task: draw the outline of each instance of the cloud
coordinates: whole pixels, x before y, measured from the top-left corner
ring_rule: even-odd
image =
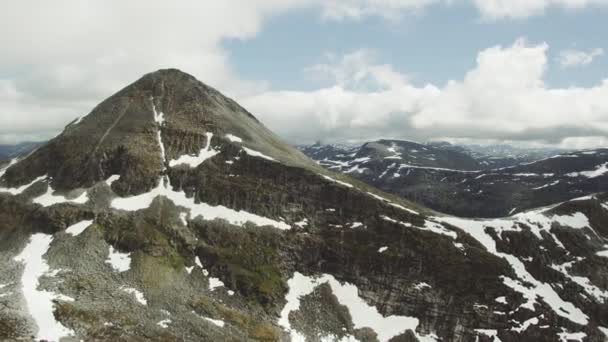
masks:
[[[600,145],[606,142],[598,137],[608,136],[608,79],[590,88],[549,88],[542,82],[547,69],[547,52],[549,47],[546,43],[532,44],[520,38],[510,46],[494,46],[478,53],[476,66],[464,75],[463,80],[451,80],[444,86],[429,85],[417,87],[408,82],[405,75],[400,76],[391,66],[374,63],[363,50],[333,60],[333,64],[317,66],[313,70],[322,70],[335,77],[335,85],[308,92],[284,91],[270,91],[242,99],[244,104],[273,129],[295,142],[309,142],[319,139],[328,141],[365,140],[376,137],[388,137],[419,140],[442,138],[463,138],[480,140],[511,141],[574,145],[583,141],[588,145],[594,141]],[[376,85],[375,90],[356,88],[360,79],[368,79],[367,83]],[[355,75],[354,82],[343,74]],[[388,69],[392,77],[384,76]]]
[[[547,9],[554,8],[565,10],[579,10],[591,7],[599,7],[608,6],[608,0],[468,0],[464,1],[460,0],[322,0],[321,4],[323,18],[330,20],[339,20],[352,19],[359,20],[367,17],[378,16],[391,20],[400,19],[406,13],[419,13],[428,7],[437,4],[450,5],[454,4],[470,3],[476,8],[484,19],[489,21],[507,19],[523,19],[544,14]]]
[[[91,110],[95,104],[146,73],[160,68],[177,67],[251,106],[268,124],[293,142],[327,137],[354,138],[377,136],[398,136],[421,140],[433,136],[484,135],[461,127],[469,125],[498,133],[494,126],[500,124],[502,136],[520,135],[538,126],[528,115],[550,112],[549,104],[569,98],[563,106],[556,109],[555,120],[547,118],[549,125],[569,125],[560,115],[566,109],[586,114],[590,121],[585,135],[605,133],[603,125],[591,116],[605,114],[604,104],[596,98],[605,91],[604,83],[592,88],[548,89],[542,84],[546,66],[546,45],[528,46],[523,41],[507,48],[495,47],[480,53],[477,67],[459,81],[452,81],[446,86],[431,85],[416,87],[410,83],[408,75],[387,64],[378,63],[374,51],[363,50],[344,56],[327,56],[327,62],[308,67],[305,74],[324,80],[328,86],[309,92],[270,90],[268,80],[244,80],[234,72],[229,53],[222,44],[227,39],[251,39],[258,34],[269,17],[300,9],[313,9],[327,20],[361,20],[372,16],[391,20],[400,18],[404,13],[416,13],[436,4],[451,4],[453,0],[239,0],[211,1],[185,0],[178,6],[158,0],[52,1],[21,0],[4,7],[0,14],[0,45],[5,47],[0,55],[0,143],[45,139],[57,134],[67,123]],[[530,12],[528,3],[543,3],[540,7],[555,6],[573,8],[604,4],[607,0],[524,0],[503,2],[491,0],[476,3],[482,13]],[[438,121],[437,112],[447,116]],[[489,116],[478,115],[485,110]],[[510,53],[517,56],[502,58]]]
[[[604,50],[600,48],[595,48],[588,52],[577,50],[570,49],[561,51],[559,55],[558,61],[562,68],[566,68],[579,66],[583,66],[591,64],[595,58],[604,55]]]
[[[337,83],[337,85],[347,88],[359,88],[380,87],[378,88],[392,87],[398,84],[402,85],[408,82],[404,75],[393,69],[393,67],[387,64],[378,65],[373,63],[376,58],[376,54],[373,50],[362,49],[345,55],[340,58],[333,54],[326,54],[328,62],[317,64],[305,69],[305,72],[309,74],[312,78],[316,78],[320,80],[329,80]]]
[[[604,6],[608,5],[608,0],[472,0],[484,18],[489,20],[506,19],[521,19],[544,14],[548,8],[557,8],[569,10],[581,9],[592,6]]]
[[[258,33],[267,17],[310,5],[310,0],[260,0],[242,1],[234,0],[212,1],[184,0],[177,7],[174,3],[152,0],[136,0],[80,1],[60,0],[49,2],[26,0],[5,5],[0,13],[0,45],[5,47],[0,55],[0,142],[12,142],[16,140],[49,138],[77,116],[84,115],[98,102],[150,71],[167,67],[176,67],[187,71],[234,96],[263,90],[268,83],[261,81],[250,81],[239,78],[233,71],[227,51],[222,47],[221,42],[226,39],[249,39]]]
[[[441,3],[443,0],[324,0],[321,2],[322,10],[322,16],[326,19],[331,20],[360,19],[372,16],[379,16],[390,20],[398,19],[405,13],[415,13],[420,11],[432,4]]]

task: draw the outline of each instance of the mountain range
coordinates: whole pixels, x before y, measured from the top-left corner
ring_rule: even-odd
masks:
[[[504,217],[515,213],[556,203],[608,190],[608,149],[576,151],[566,151],[553,155],[554,150],[548,150],[543,153],[515,155],[510,157],[494,157],[449,144],[421,144],[407,141],[391,140],[380,140],[363,144],[359,147],[346,147],[338,145],[320,145],[298,146],[302,151],[327,169],[347,174],[383,190],[424,205],[441,212],[466,217]]]
[[[493,177],[494,170],[474,171],[479,163],[473,156],[436,147],[419,159],[395,142],[370,143],[341,157],[326,155],[320,165],[284,142],[240,105],[189,75],[176,69],[164,69],[145,75],[93,108],[91,113],[69,124],[61,134],[28,154],[9,160],[0,169],[0,340],[209,341],[604,341],[608,333],[608,194],[601,193],[604,169],[588,167],[602,164],[607,151],[565,157],[582,161],[573,166],[563,166],[559,158],[503,169],[505,174],[534,173],[540,176],[516,176],[527,181],[541,178],[544,185],[559,176],[595,187],[594,193],[536,209],[521,209],[508,218],[474,219],[441,213],[427,201],[411,202],[406,194],[377,185],[364,176],[368,170],[386,172],[382,178],[406,179],[406,173],[420,172],[419,179],[446,177],[446,185]],[[461,199],[442,190],[454,203]]]

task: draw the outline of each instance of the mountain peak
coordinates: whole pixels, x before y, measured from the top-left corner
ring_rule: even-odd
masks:
[[[114,185],[117,192],[124,195],[141,193],[153,188],[170,162],[186,156],[195,157],[206,149],[225,148],[236,140],[246,148],[287,164],[316,168],[315,164],[293,148],[283,143],[250,113],[235,102],[188,74],[177,69],[163,69],[147,74],[102,102],[89,114],[70,123],[62,133],[37,150],[24,160],[8,169],[3,180],[10,186],[21,186],[40,176],[48,176],[56,188],[66,190],[89,186],[112,175],[121,175],[121,180]]]

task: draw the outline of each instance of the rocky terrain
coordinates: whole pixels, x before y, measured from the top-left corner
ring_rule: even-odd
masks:
[[[333,146],[315,145],[299,148],[329,170],[341,172],[357,178],[382,190],[393,193],[438,211],[464,217],[503,217],[519,212],[599,192],[608,191],[608,149],[567,152],[532,161],[525,162],[519,157],[512,160],[501,157],[495,158],[469,152],[446,145],[425,145],[403,141],[382,140],[365,144],[359,148],[346,148]]]
[[[444,215],[376,189],[348,175],[328,171],[276,137],[245,109],[192,77],[177,70],[162,70],[146,75],[97,106],[90,114],[70,124],[64,132],[27,156],[3,164],[0,173],[0,340],[210,341],[604,341],[608,333],[608,194],[597,194],[501,219],[476,220]]]

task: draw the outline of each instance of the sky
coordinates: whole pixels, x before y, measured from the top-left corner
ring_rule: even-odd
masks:
[[[146,73],[167,67],[180,68],[238,101],[288,143],[337,142],[363,142],[383,137],[418,141],[441,140],[468,143],[508,143],[516,145],[573,148],[608,147],[608,29],[608,0],[250,0],[198,1],[116,0],[94,1],[64,0],[44,1],[24,0],[3,5],[0,19],[0,144],[53,138],[73,119],[88,114],[95,105]]]

